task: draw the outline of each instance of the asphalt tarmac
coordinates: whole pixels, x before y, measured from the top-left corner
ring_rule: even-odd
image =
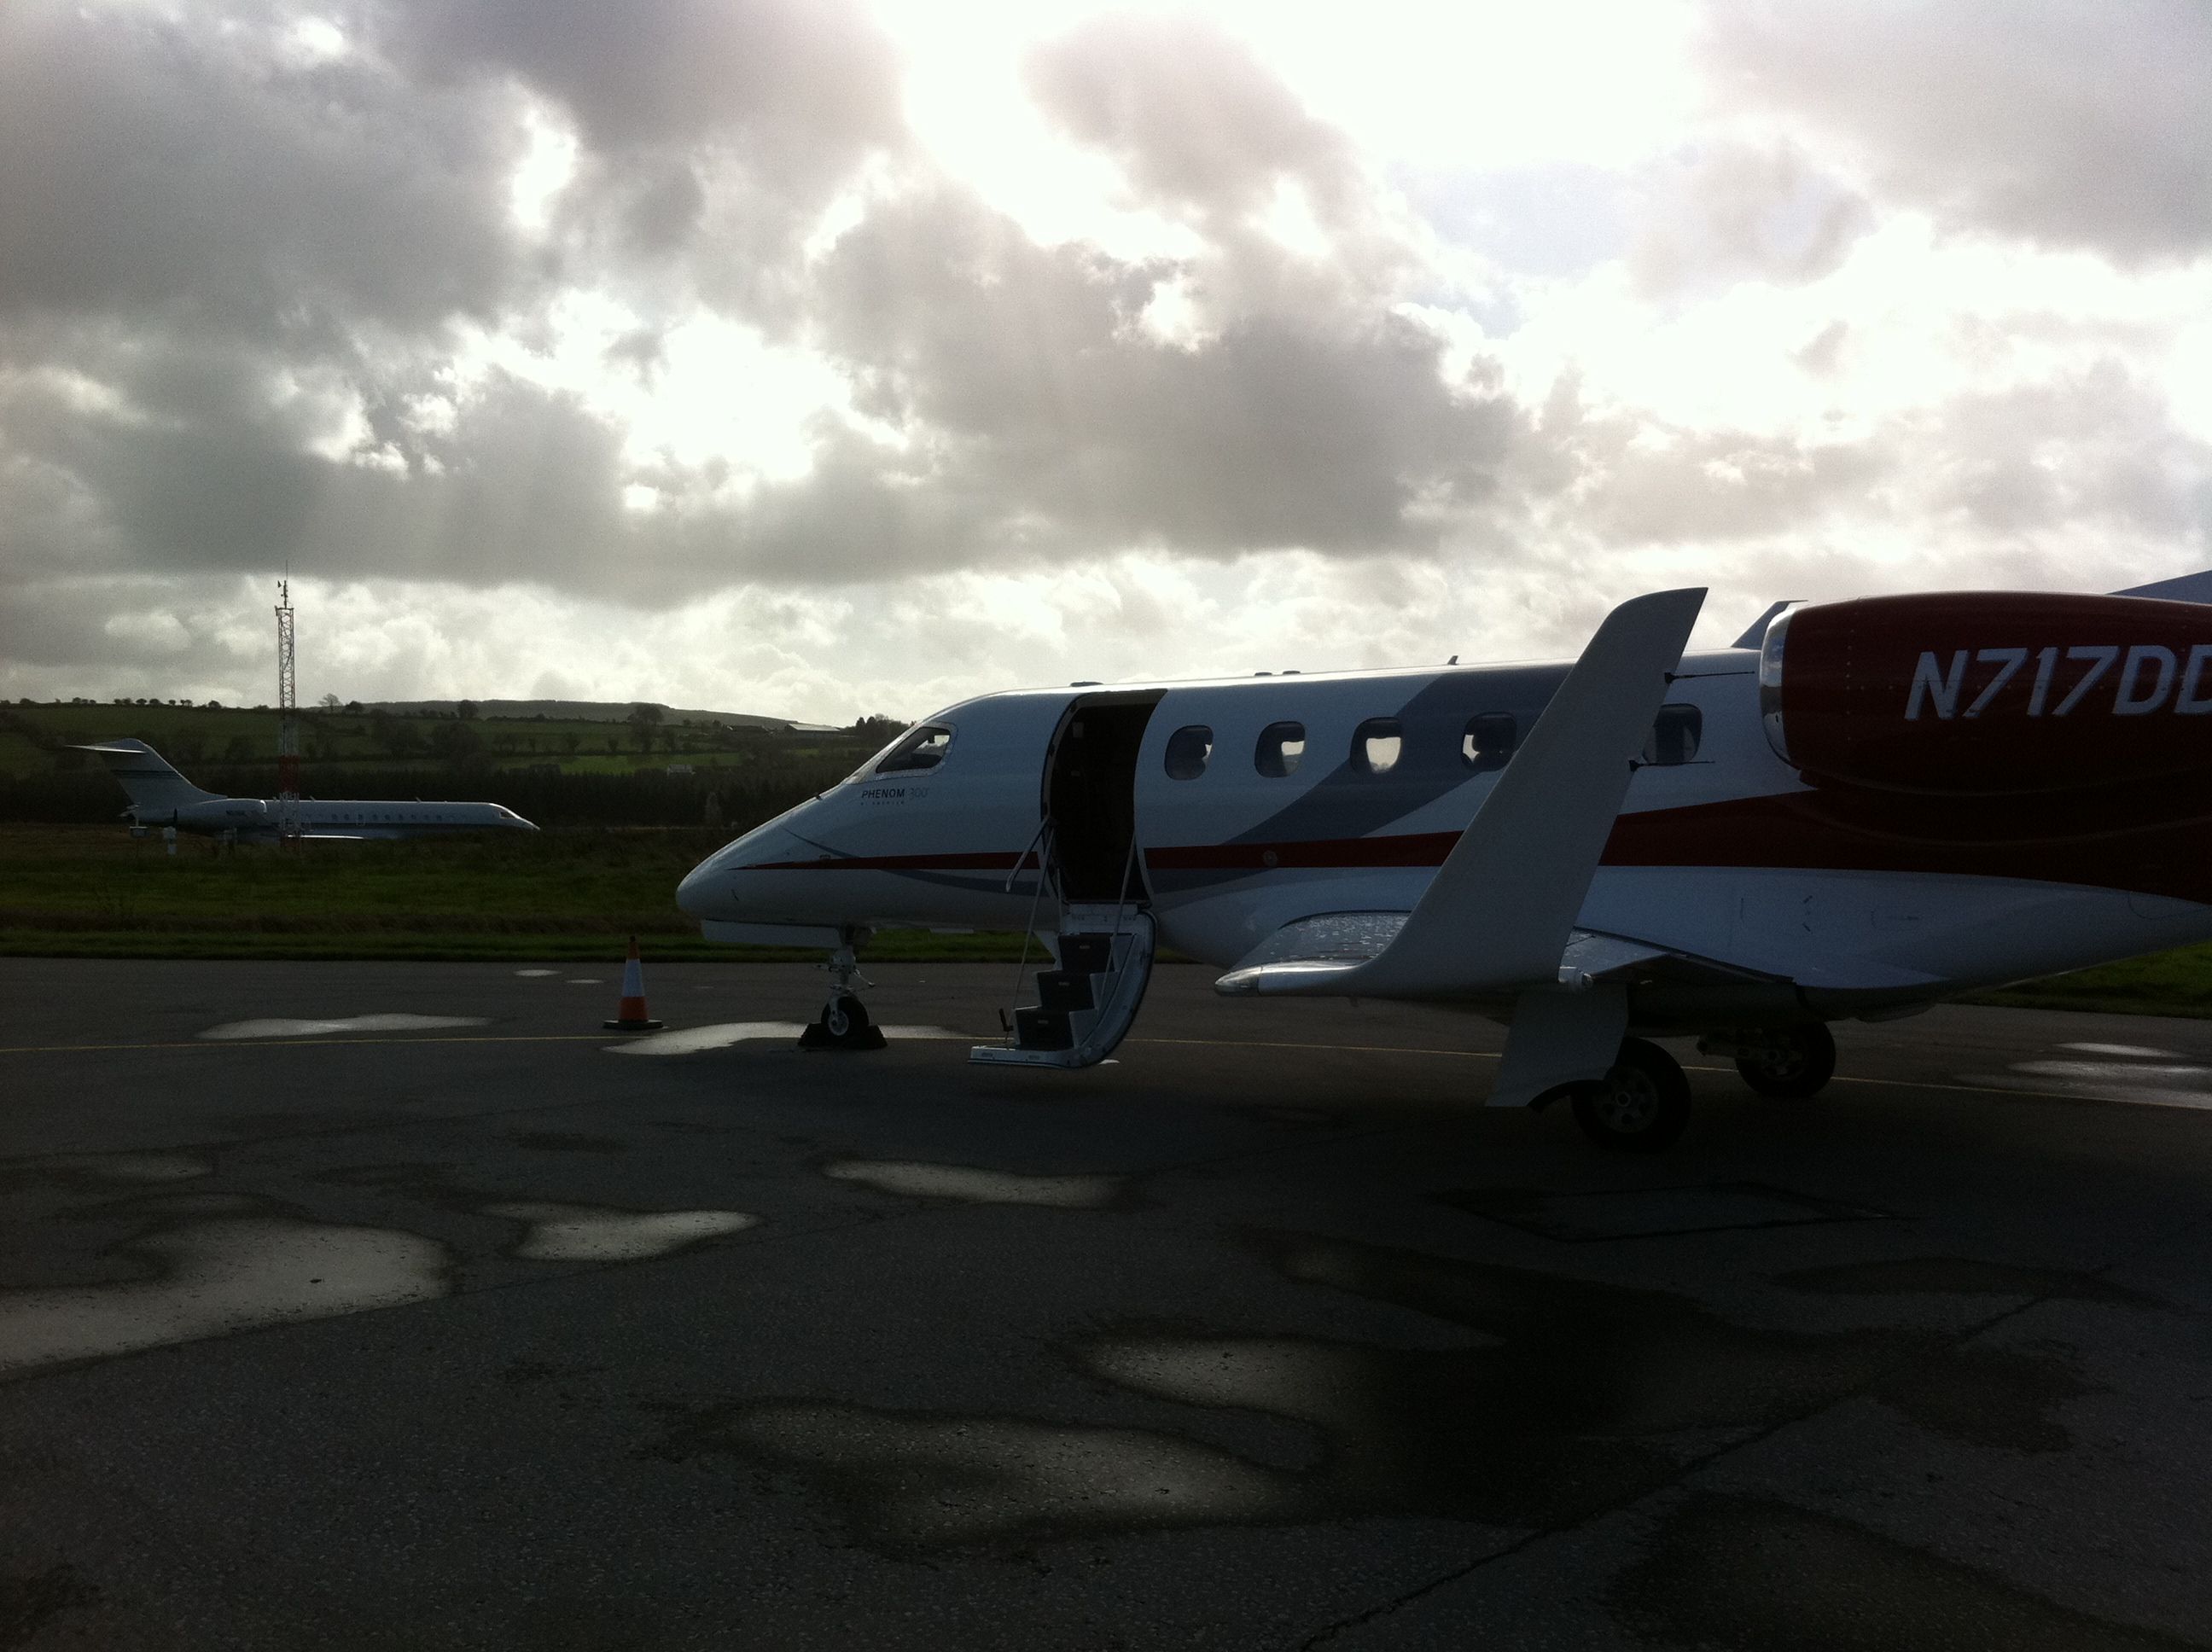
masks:
[[[1498,1029],[1438,1011],[1214,999],[1206,970],[1165,967],[1115,1064],[1075,1075],[968,1066],[1012,984],[1004,965],[879,966],[869,1004],[895,1036],[878,1054],[799,1054],[790,1038],[822,991],[811,969],[647,964],[659,1036],[609,1036],[620,968],[0,961],[0,1646],[47,1648],[1436,1648],[2147,1649],[2212,1641],[2212,1023],[1960,1008],[1839,1031],[1841,1076],[1816,1102],[1764,1102],[1686,1044],[1698,1114],[1673,1153],[1630,1161],[1587,1147],[1563,1112],[1484,1111]]]

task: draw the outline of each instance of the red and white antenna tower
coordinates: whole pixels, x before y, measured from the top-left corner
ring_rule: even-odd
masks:
[[[289,596],[288,576],[279,585],[279,602],[275,610],[277,624],[278,708],[280,712],[278,745],[278,827],[281,839],[289,842],[301,837],[298,733],[295,649],[294,611]]]

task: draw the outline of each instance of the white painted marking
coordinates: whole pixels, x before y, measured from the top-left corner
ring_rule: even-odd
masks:
[[[2091,1042],[2070,1042],[2058,1045],[2057,1048],[2082,1054],[2113,1057],[2151,1059],[2179,1057],[2179,1052],[2143,1046]]]
[[[514,972],[518,978],[538,978],[550,977],[557,975],[557,971],[550,969],[522,969]]]
[[[569,978],[567,984],[592,985],[605,985],[605,978]]]
[[[486,1206],[489,1214],[530,1224],[514,1254],[526,1259],[548,1260],[628,1261],[655,1257],[701,1240],[743,1230],[761,1220],[755,1215],[732,1211],[696,1210],[655,1212],[627,1212],[588,1206],[526,1202]]]
[[[341,1034],[412,1031],[483,1026],[489,1023],[486,1017],[417,1015],[396,1013],[325,1019],[267,1018],[226,1023],[204,1031],[199,1037],[210,1040],[310,1037]]]
[[[447,1292],[445,1248],[417,1235],[381,1229],[318,1224],[286,1218],[255,1217],[216,1220],[147,1238],[131,1248],[166,1262],[169,1276],[157,1280],[0,1292],[0,1370],[21,1370],[72,1359],[117,1354],[291,1320],[319,1318],[426,1300]]]
[[[1029,1175],[972,1167],[898,1161],[844,1160],[825,1166],[824,1174],[835,1179],[859,1183],[886,1193],[909,1197],[950,1199],[971,1202],[1097,1209],[1113,1203],[1122,1193],[1127,1178],[1112,1175]]]
[[[783,1020],[720,1023],[647,1035],[604,1047],[610,1051],[623,1054],[664,1056],[693,1054],[757,1040],[796,1040],[805,1030],[805,1023]],[[939,1026],[889,1025],[881,1029],[888,1041],[963,1040],[968,1036]]]
[[[2163,1106],[2212,1111],[2212,1067],[2183,1064],[2043,1060],[2014,1064],[2004,1072],[1961,1076],[1963,1082],[2001,1089],[2033,1090],[2121,1104]]]

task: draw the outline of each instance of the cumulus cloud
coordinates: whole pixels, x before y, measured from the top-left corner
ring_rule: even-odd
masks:
[[[1638,6],[1638,95],[1616,99],[1601,143],[1547,157],[1537,113],[1589,93],[1566,28],[1501,32],[1483,74],[1529,118],[1455,157],[1449,76],[1332,76],[1310,35],[1238,7],[1037,19],[951,11],[923,26],[844,0],[213,0],[203,6],[24,0],[0,22],[0,690],[260,695],[265,579],[285,562],[340,625],[314,635],[340,693],[647,696],[823,717],[937,701],[1000,681],[1340,665],[1574,647],[1610,600],[1677,579],[1715,583],[1715,641],[1775,597],[1940,583],[2129,581],[2203,562],[2212,493],[2212,197],[2202,186],[2212,44],[2198,7],[1856,7],[1847,24],[1749,0],[1711,0],[1696,29]],[[924,57],[932,100],[908,125]]]
[[[2145,0],[2129,5],[2080,4],[2072,0],[2022,0],[2001,7],[1863,0],[1814,8],[1766,0],[1714,0],[1705,42],[1720,98],[1775,115],[1842,145],[1887,196],[1924,208],[1948,224],[2105,250],[2122,258],[2193,256],[2212,244],[2212,191],[2206,184],[2207,155],[2212,155],[2212,12],[2197,0]]]

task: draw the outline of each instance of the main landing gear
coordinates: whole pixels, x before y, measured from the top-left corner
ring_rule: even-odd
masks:
[[[831,993],[819,1016],[803,1030],[799,1042],[800,1049],[861,1051],[885,1048],[885,1037],[872,1021],[863,1002],[851,991],[854,980],[872,986],[859,972],[855,949],[866,932],[846,931],[825,969],[831,976]]]
[[[1656,1153],[1672,1145],[1681,1136],[1690,1113],[1690,1089],[1682,1067],[1666,1050],[1645,1039],[1624,1038],[1615,1064],[1602,1078],[1570,1085],[1550,1095],[1570,1099],[1577,1125],[1594,1142],[1612,1151]],[[1825,1024],[1814,1022],[1713,1035],[1699,1041],[1700,1052],[1732,1057],[1745,1082],[1760,1096],[1802,1099],[1817,1094],[1833,1075],[1836,1061],[1835,1042]]]
[[[1674,1145],[1686,1128],[1690,1111],[1690,1087],[1680,1064],[1661,1047],[1638,1037],[1624,1038],[1615,1063],[1604,1078],[1565,1087],[1577,1125],[1595,1143],[1611,1151],[1656,1153]]]
[[[1701,1039],[1698,1048],[1703,1053],[1732,1057],[1742,1080],[1757,1094],[1771,1098],[1800,1099],[1815,1096],[1832,1078],[1836,1064],[1836,1046],[1825,1023],[1811,1022],[1771,1028],[1743,1029]]]

